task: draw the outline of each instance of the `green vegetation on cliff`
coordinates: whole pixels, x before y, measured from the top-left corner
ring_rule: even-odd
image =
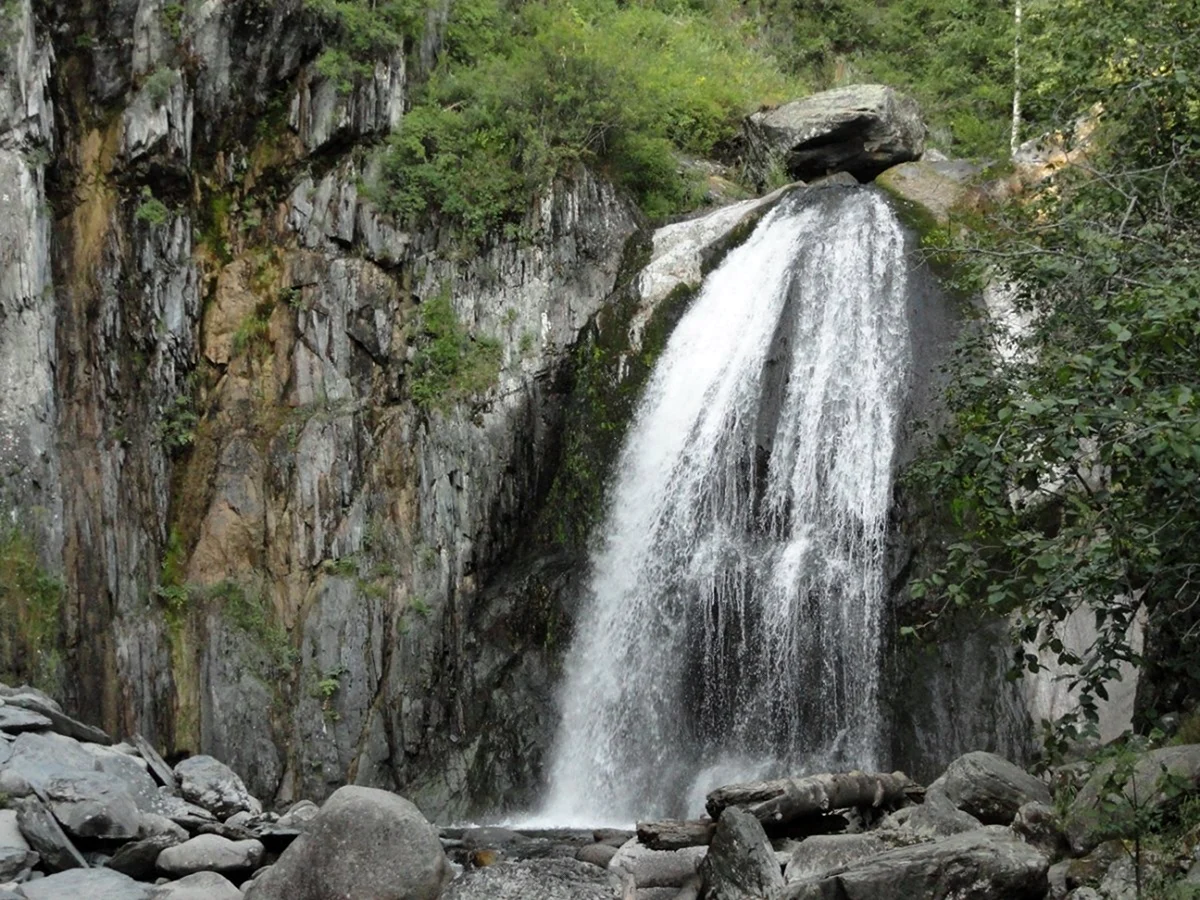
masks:
[[[61,664],[61,610],[64,587],[61,580],[44,570],[39,562],[32,541],[21,531],[11,528],[0,534],[0,661],[0,679],[17,683],[28,681],[47,690],[57,690]]]
[[[956,358],[951,404],[957,431],[915,474],[930,493],[948,499],[962,539],[950,546],[945,567],[913,589],[956,606],[980,602],[1018,617],[1020,638],[1069,667],[1082,694],[1081,713],[1063,723],[1068,738],[1092,723],[1121,662],[1144,666],[1149,677],[1138,690],[1143,726],[1184,705],[1200,683],[1200,541],[1200,269],[1200,93],[1194,73],[1200,70],[1200,3],[1180,0],[1135,10],[1117,0],[1069,1],[1042,9],[1034,41],[1071,49],[1040,70],[1031,102],[1045,110],[1061,108],[1067,119],[1099,102],[1103,111],[1083,164],[1065,169],[1037,197],[1000,209],[964,247],[991,280],[1012,285],[1016,331],[982,327]],[[1073,647],[1063,640],[1062,622],[1077,611],[1095,624],[1098,638],[1091,646]],[[1132,623],[1147,614],[1150,625],[1145,649],[1133,641]],[[1035,672],[1042,664],[1031,649],[1020,649],[1017,666]]]
[[[467,0],[454,6],[442,58],[387,150],[380,196],[387,208],[405,217],[436,210],[463,224],[469,236],[478,237],[500,225],[519,222],[533,194],[569,165],[582,160],[607,172],[614,181],[630,190],[650,216],[661,216],[695,206],[695,187],[679,166],[677,153],[709,156],[735,135],[741,117],[762,102],[779,101],[800,88],[780,73],[770,57],[753,49],[753,26],[728,6],[694,9],[673,3],[628,5],[606,0],[508,5],[496,0]]]

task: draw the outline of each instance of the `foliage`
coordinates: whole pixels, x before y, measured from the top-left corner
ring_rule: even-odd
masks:
[[[1042,108],[1103,100],[1105,114],[1085,164],[1064,171],[1034,201],[1003,208],[967,250],[992,279],[1014,286],[1016,330],[981,325],[957,354],[950,401],[957,431],[911,474],[917,489],[946,500],[960,534],[941,569],[911,587],[914,594],[957,605],[980,602],[1018,617],[1018,637],[1070,667],[1081,697],[1079,713],[1061,722],[1060,738],[1073,738],[1097,721],[1097,703],[1122,664],[1145,662],[1130,640],[1130,624],[1145,609],[1175,641],[1157,666],[1194,685],[1200,678],[1195,607],[1200,599],[1200,387],[1200,273],[1192,262],[1200,252],[1200,95],[1191,75],[1200,68],[1200,34],[1186,26],[1200,18],[1196,0],[1172,0],[1151,10],[1131,9],[1116,0],[1072,1],[1042,9],[1045,38],[1071,50],[1036,83]],[[1061,640],[1061,624],[1075,610],[1093,618],[1099,636],[1090,648],[1070,648]],[[1038,656],[1024,648],[1017,650],[1017,669],[1039,670]]]
[[[19,671],[9,673],[14,677],[48,687],[52,686],[58,675],[61,634],[61,611],[64,588],[62,581],[42,568],[33,544],[27,535],[13,526],[0,533],[0,623],[0,650],[3,658],[10,660]]]
[[[232,338],[231,351],[233,355],[240,355],[249,349],[256,346],[262,348],[269,346],[269,326],[271,314],[274,304],[269,302],[260,302],[251,313],[247,315],[239,325]]]
[[[234,581],[226,580],[215,585],[206,591],[207,598],[219,603],[227,620],[251,637],[266,652],[269,664],[276,674],[285,673],[294,665],[298,656],[296,649],[292,646],[285,628],[274,620],[269,601],[260,591],[250,590]]]
[[[180,80],[179,73],[173,69],[162,67],[155,70],[146,80],[144,84],[144,90],[153,103],[157,105],[162,105],[169,99],[172,91]]]
[[[170,219],[170,210],[164,203],[156,198],[149,186],[143,186],[141,193],[141,199],[135,211],[135,220],[154,226],[162,226]]]
[[[159,427],[160,438],[165,449],[170,453],[176,453],[190,447],[194,443],[199,419],[195,406],[195,401],[189,387],[173,399],[164,412]]]
[[[460,224],[468,236],[476,239],[502,225],[515,230],[534,195],[557,174],[580,160],[598,166],[633,194],[653,218],[695,206],[696,187],[679,168],[676,153],[707,155],[735,135],[741,117],[761,103],[784,98],[795,86],[779,74],[768,58],[748,47],[748,30],[729,7],[695,10],[676,4],[620,4],[613,0],[593,0],[570,4],[556,0],[510,7],[496,0],[471,0],[457,5],[447,30],[445,55],[387,149],[377,195],[386,209],[408,218],[435,211]]]
[[[178,43],[182,36],[182,22],[185,12],[185,7],[180,2],[168,2],[162,7],[161,14],[163,27],[171,38]]]
[[[445,410],[455,403],[486,390],[495,384],[499,374],[502,353],[499,343],[495,339],[471,335],[456,317],[448,292],[443,291],[420,305],[418,334],[410,384],[411,397],[424,410]]]
[[[758,10],[762,37],[788,71],[800,73],[821,89],[856,82],[882,82],[908,90],[920,101],[930,125],[934,144],[957,155],[1003,154],[1006,148],[1012,85],[1013,17],[1011,3],[979,3],[969,0],[802,0],[763,0]],[[913,48],[920,48],[921,64],[914,63]]]
[[[373,73],[375,62],[403,49],[406,40],[420,36],[426,6],[418,0],[304,0],[305,7],[315,13],[333,33],[317,62],[318,71],[335,81],[342,92],[348,92],[356,79],[368,77]]]

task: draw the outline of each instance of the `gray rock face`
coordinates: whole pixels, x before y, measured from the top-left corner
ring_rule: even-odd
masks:
[[[264,848],[261,842],[252,839],[235,841],[215,834],[201,834],[183,843],[163,849],[157,858],[157,867],[166,875],[179,877],[206,871],[217,872],[223,874],[248,874],[260,865],[264,856]]]
[[[1116,763],[1112,761],[1097,767],[1074,800],[1068,813],[1065,827],[1074,855],[1083,855],[1106,839],[1130,835],[1133,826],[1134,798],[1139,809],[1143,811],[1163,807],[1172,802],[1171,795],[1163,790],[1163,779],[1168,778],[1200,788],[1200,745],[1181,745],[1162,748],[1142,754],[1133,764],[1130,776],[1124,779],[1115,779]],[[1106,801],[1117,801],[1106,807]]]
[[[322,900],[329,897],[372,897],[381,900],[436,900],[450,876],[450,868],[437,834],[414,805],[399,796],[375,789],[350,786],[336,790],[300,837],[282,855],[279,860],[256,879],[246,895],[247,900]]]
[[[1021,805],[1031,801],[1047,804],[1051,802],[1050,790],[1044,783],[1001,757],[991,753],[976,751],[962,756],[952,762],[944,774],[929,787],[929,793],[942,793],[959,809],[975,817],[985,824],[1007,825],[1011,823]]]
[[[261,812],[261,804],[251,796],[241,778],[225,764],[210,756],[198,755],[184,760],[176,765],[174,772],[179,784],[180,792],[185,799],[202,807],[223,819],[242,811]]]
[[[705,897],[711,900],[753,900],[757,898],[774,896],[784,883],[782,872],[771,845],[758,819],[742,810],[730,807],[722,812],[711,844],[700,868],[705,888]]]
[[[79,900],[148,900],[152,886],[138,882],[118,872],[103,868],[72,870],[22,884],[21,889],[27,900],[64,900],[69,897]]]
[[[443,896],[443,900],[622,900],[622,885],[617,875],[580,861],[569,859],[545,859],[503,863],[471,871],[452,882]]]
[[[787,900],[833,900],[849,897],[859,900],[892,900],[909,897],[930,900],[1039,900],[1046,894],[1048,860],[1037,851],[997,826],[990,826],[978,831],[950,837],[931,843],[895,849],[851,866],[843,871],[789,885],[781,896]]]
[[[228,879],[214,872],[199,872],[157,887],[148,894],[149,900],[241,900],[243,894]]]
[[[809,180],[836,172],[849,172],[861,180],[869,180],[893,165],[918,159],[924,151],[925,128],[917,102],[884,85],[853,85],[826,91],[748,116],[743,126],[747,144],[747,167],[752,177],[764,184],[773,166],[781,166],[793,178]]]
[[[785,881],[792,882],[820,876],[834,869],[846,867],[887,850],[889,846],[874,834],[818,835],[806,838],[793,851],[785,869]]]

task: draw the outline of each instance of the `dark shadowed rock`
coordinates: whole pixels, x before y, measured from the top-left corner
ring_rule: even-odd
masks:
[[[41,855],[43,867],[48,871],[56,872],[74,868],[86,868],[87,864],[81,854],[64,832],[48,808],[35,798],[24,798],[18,805],[18,823],[22,834],[32,849]]]
[[[901,898],[920,898],[924,900],[1040,900],[1046,894],[1048,861],[1042,854],[999,826],[989,826],[982,829],[933,842],[895,849],[873,857],[839,872],[790,884],[780,896],[786,900],[897,900]]]
[[[27,900],[148,900],[153,886],[138,882],[118,872],[104,868],[74,869],[20,885]]]
[[[162,758],[154,747],[140,734],[132,737],[132,742],[138,753],[146,762],[149,771],[160,784],[173,794],[177,792],[177,783],[173,770]]]
[[[1040,802],[1032,801],[1023,805],[1019,808],[1011,826],[1014,832],[1021,836],[1026,842],[1036,847],[1052,859],[1058,859],[1069,851],[1069,844],[1052,807]]]
[[[621,879],[614,873],[574,859],[540,859],[503,863],[471,871],[452,882],[442,900],[622,900]]]
[[[243,894],[228,879],[214,872],[199,872],[181,879],[156,887],[149,895],[149,900],[241,900]]]
[[[449,865],[435,830],[413,804],[398,795],[375,789],[347,785],[334,793],[302,834],[284,852],[277,863],[258,876],[246,896],[247,900],[324,900],[331,897],[369,897],[373,900],[436,900],[450,876]]]
[[[793,851],[785,871],[785,878],[789,882],[820,876],[839,868],[843,868],[888,850],[889,846],[874,834],[845,834],[841,835],[818,835],[805,839]]]
[[[119,847],[106,864],[107,867],[139,880],[152,880],[156,874],[156,863],[160,853],[164,850],[181,843],[181,838],[174,834],[161,834],[141,840],[126,843]]]
[[[247,875],[261,865],[264,855],[264,846],[257,840],[233,840],[214,834],[202,834],[183,843],[163,850],[157,858],[157,869],[170,876],[180,877],[204,871],[212,871],[227,875]]]
[[[0,883],[23,879],[38,862],[40,858],[36,852],[24,848],[12,846],[0,846]]]
[[[51,728],[52,724],[50,719],[34,711],[15,706],[3,705],[0,709],[0,731],[7,732],[13,734],[29,731],[43,730]]]
[[[41,692],[28,688],[16,688],[5,694],[3,698],[6,705],[23,708],[40,715],[48,720],[55,731],[62,735],[82,741],[103,745],[109,745],[113,743],[112,739],[101,729],[80,722],[64,714],[59,706]]]
[[[185,799],[211,812],[218,817],[223,819],[242,811],[261,812],[261,804],[250,795],[242,779],[229,767],[210,756],[200,755],[183,760],[175,766],[174,774],[179,784],[179,791]]]
[[[705,897],[711,900],[753,900],[764,897],[772,897],[784,884],[780,866],[759,820],[752,815],[733,806],[722,811],[712,842],[700,868],[705,888]]]
[[[1049,789],[1043,782],[1001,757],[991,753],[977,751],[965,754],[951,763],[944,774],[929,787],[929,793],[941,792],[959,809],[975,817],[985,824],[1009,825],[1021,804],[1032,801],[1049,804],[1051,800]]]
[[[925,128],[917,102],[884,85],[853,85],[826,91],[751,115],[744,121],[748,172],[758,183],[765,183],[772,169],[779,166],[791,177],[807,181],[836,172],[849,172],[860,180],[870,180],[893,165],[918,159],[924,151]]]

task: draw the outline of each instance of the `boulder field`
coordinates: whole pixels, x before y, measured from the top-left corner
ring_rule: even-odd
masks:
[[[1200,785],[1200,744],[1149,750],[1131,762],[1128,785],[1114,787],[1113,763],[1088,771],[1076,765],[1051,774],[1056,783],[1075,779],[1074,801],[1054,808],[1049,783],[989,752],[967,752],[926,788],[900,773],[843,772],[721,786],[707,796],[708,815],[692,821],[646,821],[629,830],[531,830],[499,826],[437,829],[412,802],[392,792],[351,785],[336,790],[321,806],[305,799],[281,811],[266,811],[236,772],[210,756],[192,756],[170,766],[140,736],[122,743],[65,715],[54,701],[35,689],[0,688],[0,899],[193,900],[683,900],[882,900],[902,897],[965,900],[1081,900],[1133,896],[1137,879],[1126,842],[1146,815],[1163,810]],[[1143,862],[1159,880],[1200,879],[1200,863],[1159,853]]]

